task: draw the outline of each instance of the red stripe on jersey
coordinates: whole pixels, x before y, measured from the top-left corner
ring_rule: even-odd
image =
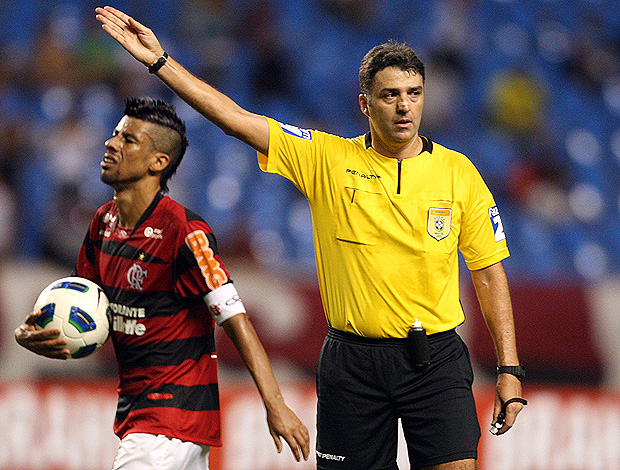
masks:
[[[126,419],[121,422],[114,422],[114,431],[121,439],[128,434],[137,432],[155,434],[163,434],[169,437],[176,438],[183,440],[217,447],[221,446],[220,417],[220,410],[192,411],[164,407],[138,409],[130,412]],[[173,425],[163,426],[159,423],[172,423]]]
[[[217,360],[215,355],[206,355],[197,361],[188,360],[177,366],[155,366],[147,368],[135,368],[127,369],[124,374],[122,383],[118,390],[120,395],[138,395],[147,390],[155,389],[169,383],[177,385],[190,386],[200,384],[209,384],[217,382],[217,371],[216,366]]]

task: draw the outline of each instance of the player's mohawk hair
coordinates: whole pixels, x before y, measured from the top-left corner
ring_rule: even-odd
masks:
[[[152,123],[166,128],[175,132],[161,139],[154,143],[160,151],[167,153],[170,157],[170,163],[161,176],[161,187],[164,192],[168,191],[167,182],[174,173],[179,165],[188,145],[185,124],[177,114],[173,106],[162,100],[156,99],[149,97],[140,97],[126,99],[124,115]]]

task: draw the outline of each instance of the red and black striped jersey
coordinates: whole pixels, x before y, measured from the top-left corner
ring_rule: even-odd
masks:
[[[188,441],[215,446],[221,445],[217,367],[214,339],[214,323],[203,297],[216,288],[231,281],[218,253],[214,235],[205,221],[170,198],[159,194],[133,229],[127,230],[120,226],[117,205],[111,200],[97,210],[79,254],[75,273],[99,284],[109,298],[112,317],[111,333],[119,369],[119,398],[113,431],[121,438],[132,432],[159,434]]]

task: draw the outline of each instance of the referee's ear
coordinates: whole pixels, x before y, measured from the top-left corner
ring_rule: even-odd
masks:
[[[366,95],[367,94],[361,93],[359,95],[359,102],[362,113],[368,117],[370,117],[368,111],[368,99]]]

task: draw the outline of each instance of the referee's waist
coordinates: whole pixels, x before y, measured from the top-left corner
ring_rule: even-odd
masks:
[[[346,342],[371,345],[407,345],[407,338],[377,338],[365,337],[352,333],[347,332],[328,326],[328,332],[327,336],[330,338]],[[455,329],[451,329],[446,331],[432,334],[428,336],[429,341],[433,341],[452,336],[457,334]]]

